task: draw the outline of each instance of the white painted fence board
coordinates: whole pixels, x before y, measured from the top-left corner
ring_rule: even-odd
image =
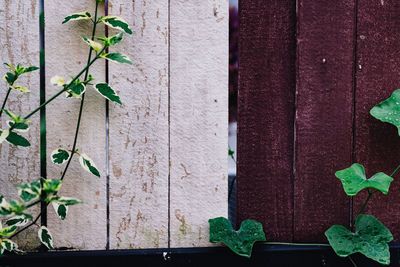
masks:
[[[20,64],[24,66],[30,65],[39,66],[39,8],[37,0],[15,1],[0,0],[0,45],[2,48],[0,51],[1,64],[0,69],[1,77],[11,70],[1,63],[5,62],[15,65]],[[0,194],[12,199],[19,199],[15,185],[40,179],[39,151],[39,118],[36,116],[31,119],[32,123],[29,132],[23,134],[31,143],[31,147],[25,148],[12,146],[5,142],[0,145]],[[39,105],[39,72],[38,71],[21,76],[17,83],[30,89],[31,93],[26,95],[13,91],[10,95],[6,108],[17,114],[27,115],[28,113]],[[40,242],[36,237],[37,228],[33,228],[21,234],[15,241],[22,247],[27,250],[31,250],[38,246]],[[0,101],[2,104],[8,88],[6,83],[1,80]],[[9,118],[3,113],[0,128],[7,128],[6,122]],[[32,208],[32,214],[38,214],[38,209]]]
[[[110,154],[111,168],[110,185],[110,244],[112,249],[147,248],[167,247],[168,243],[168,71],[168,1],[163,0],[151,1],[135,1],[113,0],[110,13],[124,18],[132,26],[133,35],[125,35],[125,40],[111,50],[127,53],[133,62],[133,66],[110,63],[110,82],[113,88],[119,92],[123,105],[110,103]]]
[[[171,55],[170,84],[171,176],[170,186],[171,204],[171,247],[186,247],[209,246],[208,235],[208,219],[220,216],[227,217],[227,160],[228,112],[228,0],[191,1],[187,0],[173,0],[170,7],[170,45]]]
[[[78,198],[85,203],[70,207],[68,215],[65,221],[61,221],[56,215],[52,206],[48,208],[49,215],[48,226],[54,237],[54,247],[62,246],[77,249],[105,249],[106,243],[106,207],[105,164],[106,160],[105,143],[105,99],[92,88],[88,85],[80,131],[77,147],[79,151],[88,154],[95,162],[101,174],[101,179],[87,172],[80,166],[77,155],[75,155],[64,181],[60,195]],[[55,75],[60,75],[68,80],[70,76],[76,76],[86,65],[89,48],[81,39],[81,35],[91,37],[92,25],[89,21],[73,21],[66,24],[61,24],[64,18],[69,14],[88,10],[94,15],[95,1],[87,1],[69,0],[67,1],[47,1],[45,6],[46,22],[46,94],[48,98],[58,91],[60,87],[55,87],[50,84],[50,78]],[[80,103],[79,99],[67,99],[63,95],[47,106],[47,127],[48,177],[56,179],[60,178],[65,165],[57,166],[51,163],[50,157],[51,151],[59,147],[71,149],[77,121]],[[97,81],[105,81],[104,60],[98,60],[91,68],[90,72]],[[104,27],[99,23],[97,35],[104,35]],[[100,9],[100,15],[104,14],[104,5]]]

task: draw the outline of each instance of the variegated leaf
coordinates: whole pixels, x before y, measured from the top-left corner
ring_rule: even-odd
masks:
[[[69,206],[78,204],[83,203],[83,202],[77,199],[72,198],[68,197],[56,196],[52,196],[46,199],[47,202],[54,202],[60,205],[64,205]]]
[[[55,193],[58,192],[62,185],[62,181],[61,180],[51,179],[46,179],[42,178],[41,180],[43,185],[42,190],[48,194],[46,195],[50,195]]]
[[[3,77],[3,81],[7,82],[9,85],[13,85],[13,84],[18,78],[18,76],[10,72],[7,72]]]
[[[9,130],[1,130],[0,128],[0,144],[5,141],[9,134],[10,133]]]
[[[64,81],[63,77],[56,75],[57,76],[53,76],[50,80],[50,83],[55,86],[62,86],[64,85]]]
[[[30,90],[25,87],[18,85],[14,85],[16,86],[10,86],[10,88],[14,90],[19,91],[26,94],[31,92],[30,91]]]
[[[126,55],[119,53],[110,53],[108,54],[102,54],[101,57],[111,61],[119,63],[123,63],[132,65],[132,63],[127,55]]]
[[[95,84],[94,88],[103,96],[111,101],[118,102],[116,103],[122,104],[120,100],[120,98],[115,92],[108,84],[104,82],[105,83],[99,83]]]
[[[109,46],[114,45],[118,43],[122,40],[123,36],[123,33],[119,33],[119,34],[109,37],[96,37],[96,39],[102,41],[104,45]]]
[[[7,220],[5,224],[8,226],[12,226],[14,225],[18,227],[22,227],[28,224],[29,220],[24,216],[16,216]]]
[[[132,34],[132,30],[130,29],[128,24],[126,21],[119,17],[109,15],[111,16],[106,16],[101,19],[102,22],[108,26],[125,32],[129,34]]]
[[[2,251],[2,253],[0,253],[1,254],[6,250],[10,252],[14,250],[14,248],[17,248],[17,246],[14,242],[9,239],[0,239],[0,247]]]
[[[18,185],[17,186],[18,190],[18,194],[21,199],[25,202],[30,202],[33,200],[39,199],[40,198],[41,190],[41,186],[40,181],[32,181],[34,182]]]
[[[95,176],[100,177],[100,174],[96,166],[91,158],[85,154],[81,154],[79,160],[82,167],[87,171],[95,175]]]
[[[53,249],[53,240],[52,236],[50,232],[47,228],[48,227],[43,226],[39,229],[38,234],[39,238],[42,244],[46,246],[49,249]]]
[[[81,36],[84,41],[97,52],[100,52],[103,48],[103,46],[99,43],[87,38],[88,37],[82,36]]]
[[[18,227],[14,225],[12,226],[5,227],[0,230],[0,236],[4,237],[8,237],[12,235],[12,234],[16,232],[17,228]]]
[[[66,23],[70,21],[79,20],[88,20],[92,18],[91,14],[89,12],[85,11],[84,12],[74,13],[66,17],[62,23],[62,24]]]
[[[29,129],[29,125],[26,123],[19,123],[14,127],[14,131],[23,132],[27,132]],[[6,122],[7,124],[10,128],[14,126],[15,123],[13,121],[9,120]]]
[[[72,84],[66,92],[66,97],[68,98],[73,97],[77,98],[81,98],[81,96],[86,90],[86,86],[81,82],[77,81],[77,83]]]
[[[30,146],[30,145],[29,141],[22,136],[17,134],[18,133],[13,132],[9,132],[6,138],[7,142],[15,146],[19,146],[26,147]],[[0,129],[0,144],[2,137],[3,133]],[[3,134],[6,135],[7,133]],[[6,131],[8,131],[7,129]]]
[[[68,160],[70,156],[70,152],[66,150],[59,148],[55,150],[54,150],[51,155],[51,159],[54,164],[58,164],[60,165],[68,161]]]
[[[57,202],[52,202],[52,205],[57,214],[60,218],[62,220],[64,220],[66,218],[68,211],[68,206],[61,204],[55,203]]]

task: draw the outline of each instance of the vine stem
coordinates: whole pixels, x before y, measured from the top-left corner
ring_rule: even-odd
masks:
[[[70,85],[77,79],[86,71],[84,81],[88,78],[89,71],[89,67],[98,59],[100,54],[106,49],[105,45],[104,48],[99,52],[95,58],[91,62],[91,58],[93,50],[91,46],[90,48],[88,58],[87,65],[69,84],[69,85],[43,104],[33,112],[24,118],[27,119],[36,112],[43,106],[44,106],[50,102],[63,92],[67,90]],[[62,182],[68,169],[73,156],[76,152],[76,146],[79,133],[80,124],[83,111],[83,106],[85,97],[85,93],[83,93],[82,96],[76,129],[74,139],[71,155],[60,179]],[[34,220],[30,224],[23,228],[18,231],[9,237],[11,238],[17,235],[32,226],[38,221],[42,214],[49,204],[49,202],[42,207],[41,211]],[[98,8],[99,2],[96,1],[95,17],[91,40],[94,40],[96,29],[97,23]],[[57,195],[57,192],[54,194]]]
[[[0,112],[0,119],[2,115],[4,109],[10,93],[11,92],[11,88],[10,86],[7,92],[6,96],[3,102]]]
[[[352,264],[356,267],[359,267],[357,265],[351,257],[352,256],[348,256],[349,259]]]

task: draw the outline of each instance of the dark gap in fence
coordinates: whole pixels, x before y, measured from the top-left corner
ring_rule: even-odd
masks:
[[[45,65],[45,19],[44,0],[39,0],[39,29],[40,63],[40,104],[43,104],[46,100],[46,88]],[[47,174],[46,135],[46,107],[42,107],[40,110],[40,174],[42,178],[47,178]],[[47,202],[41,202],[41,225],[46,227],[47,223]]]
[[[170,6],[171,2],[172,1],[168,0],[168,248],[172,247],[171,246],[171,200],[170,202],[171,196],[171,192],[170,188],[171,188],[170,184],[171,180],[171,141],[170,143],[171,137],[171,131],[170,114],[171,116],[170,107],[170,92],[171,86],[170,71],[171,67],[170,60],[171,56],[170,43],[170,36],[171,38],[170,29],[171,31],[170,22],[170,17],[171,13]]]
[[[109,144],[109,102],[106,98],[105,105],[105,112],[106,142],[106,250],[110,250],[110,167],[109,169],[110,164],[109,153],[110,155]],[[105,60],[105,80],[108,85],[109,82],[109,64],[108,60]],[[105,0],[105,16],[108,16],[109,7],[108,0]],[[109,26],[105,25],[105,36],[108,37],[108,27]],[[108,53],[108,47],[105,52]]]

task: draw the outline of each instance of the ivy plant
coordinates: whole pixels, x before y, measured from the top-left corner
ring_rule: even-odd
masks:
[[[50,156],[52,161],[55,165],[66,165],[59,179],[51,179],[40,177],[34,181],[16,186],[20,200],[7,199],[0,194],[0,255],[6,252],[22,253],[13,239],[22,232],[36,224],[42,215],[43,209],[35,218],[31,213],[30,208],[41,203],[46,207],[51,203],[61,220],[65,220],[70,206],[83,203],[79,200],[71,197],[62,196],[58,194],[71,162],[75,155],[79,155],[79,161],[84,170],[99,178],[101,174],[92,159],[85,153],[80,152],[77,147],[77,142],[85,97],[86,90],[91,88],[108,100],[122,105],[121,99],[109,84],[102,81],[95,81],[90,72],[92,64],[101,59],[107,60],[118,63],[133,64],[127,56],[121,53],[109,53],[108,48],[122,42],[124,32],[132,35],[132,31],[126,21],[119,17],[111,15],[107,16],[98,16],[98,8],[102,0],[96,0],[96,5],[93,16],[89,11],[81,11],[67,16],[62,23],[66,23],[78,20],[85,20],[92,25],[91,37],[81,36],[82,42],[90,47],[86,65],[77,75],[67,75],[74,78],[67,81],[59,74],[51,78],[50,82],[53,86],[60,87],[59,91],[42,104],[26,115],[17,114],[6,108],[7,102],[12,91],[19,93],[27,94],[31,91],[18,83],[18,77],[39,69],[38,67],[32,66],[22,67],[19,63],[16,67],[4,62],[4,64],[11,70],[3,76],[3,80],[7,85],[7,92],[0,110],[0,119],[4,113],[10,118],[0,127],[0,146],[9,145],[20,147],[27,147],[31,144],[22,134],[29,131],[30,118],[45,106],[64,93],[66,98],[76,99],[80,100],[80,106],[75,133],[71,150],[60,147],[54,149]],[[39,229],[37,235],[42,244],[48,249],[54,249],[52,236],[50,231],[47,227],[38,225]],[[100,24],[116,29],[118,33],[112,36],[96,36],[96,27]]]

